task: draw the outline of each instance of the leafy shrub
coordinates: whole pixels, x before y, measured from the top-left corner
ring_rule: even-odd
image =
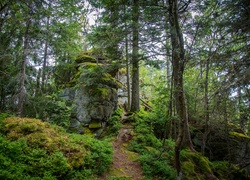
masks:
[[[67,173],[70,169],[70,167],[62,153],[58,152],[53,153],[48,155],[45,150],[39,149],[34,149],[29,147],[26,143],[24,139],[17,140],[12,142],[1,136],[0,139],[0,153],[1,151],[0,160],[0,179],[32,179],[38,178],[49,179],[58,179]]]
[[[0,122],[6,118],[8,117],[8,113],[0,113]]]
[[[108,121],[108,125],[109,125],[107,130],[107,134],[112,135],[117,135],[119,134],[119,130],[122,126],[121,122],[120,121],[120,120],[122,116],[123,110],[120,108],[119,108],[113,112],[111,117],[110,117]]]
[[[19,180],[28,179],[46,179],[50,180],[57,179],[91,179],[90,176],[104,172],[112,161],[112,149],[109,143],[100,141],[87,136],[75,134],[67,134],[63,128],[35,119],[10,117],[3,120],[2,131],[3,133],[0,137],[0,179],[15,179]]]
[[[129,149],[136,152],[140,154],[139,160],[143,170],[144,174],[147,179],[176,179],[176,172],[173,165],[174,143],[170,140],[166,140],[164,151],[165,152],[161,153],[162,145],[161,141],[155,137],[153,129],[151,125],[151,118],[148,113],[144,111],[140,111],[140,112],[134,115],[134,124],[135,134],[132,140],[129,145]]]
[[[25,104],[25,106],[23,114],[25,116],[34,118],[38,118],[44,121],[49,122],[56,125],[64,127],[66,129],[68,128],[70,123],[71,107],[66,104],[66,100],[57,96],[56,94],[52,94],[52,95],[33,97],[30,98],[30,102]]]
[[[153,148],[152,149],[146,152],[139,157],[139,160],[141,164],[144,174],[147,178],[148,179],[153,179],[164,180],[175,179],[176,177],[176,172],[172,165],[168,159],[167,156],[167,152],[163,152],[165,153],[159,158],[160,151],[157,150]]]
[[[57,97],[56,95],[51,95],[53,96],[46,96],[46,104],[42,115],[41,116],[43,120],[51,123],[60,126],[64,127],[65,129],[69,127],[70,121],[71,109],[68,105],[67,107],[65,100],[62,99]]]
[[[82,144],[84,141],[84,145],[85,147],[88,151],[88,153],[84,160],[84,167],[87,169],[91,169],[92,173],[99,174],[103,173],[108,167],[111,164],[112,160],[112,156],[113,150],[110,143],[106,141],[102,141],[92,138],[89,136],[85,136],[77,134],[70,134],[70,138],[77,144]]]
[[[109,120],[109,124],[110,128],[109,127],[110,134],[117,135],[119,134],[119,130],[122,126],[121,122],[120,121],[120,117],[116,115],[112,116]]]
[[[134,127],[136,134],[130,144],[130,149],[136,152],[141,153],[144,151],[145,147],[153,147],[157,149],[160,149],[162,145],[159,139],[156,138],[153,132],[152,126],[151,126],[149,117],[148,116],[147,117],[148,113],[144,111],[140,111],[140,112],[134,115]]]

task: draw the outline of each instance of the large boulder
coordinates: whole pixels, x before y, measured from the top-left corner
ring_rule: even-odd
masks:
[[[69,88],[65,89],[61,96],[65,98],[68,102],[72,104],[71,123],[69,128],[71,132],[81,133],[90,132],[94,132],[98,129],[102,128],[106,125],[109,118],[113,112],[117,109],[118,103],[118,96],[117,91],[120,85],[116,80],[109,72],[111,67],[106,64],[94,63],[94,58],[83,54],[77,57],[77,64],[76,66],[78,70],[77,74],[74,78],[78,77],[76,83],[74,87]]]
[[[241,129],[230,123],[228,123],[227,126],[223,125],[210,127],[208,138],[206,144],[205,151],[206,149],[206,156],[208,156],[211,161],[223,161],[225,160],[238,165],[240,167],[244,167],[244,165],[246,170],[250,175],[250,165],[246,166],[248,162],[249,164],[250,154],[250,137],[244,134],[244,133]],[[192,139],[194,144],[196,148],[200,148],[202,146],[203,142],[203,137],[204,129],[202,128],[198,128],[193,131],[192,135]]]

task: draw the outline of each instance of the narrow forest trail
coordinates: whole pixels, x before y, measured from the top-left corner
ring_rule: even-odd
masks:
[[[109,169],[107,173],[104,174],[100,177],[97,179],[102,180],[116,178],[130,180],[143,180],[143,174],[142,169],[139,162],[138,161],[138,154],[134,152],[129,151],[127,148],[128,142],[133,138],[131,132],[133,129],[131,125],[127,124],[123,124],[122,128],[119,130],[119,134],[116,139],[112,142],[113,150],[114,148],[113,158],[113,162]]]

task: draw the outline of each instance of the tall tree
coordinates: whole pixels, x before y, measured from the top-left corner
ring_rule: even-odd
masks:
[[[129,109],[133,112],[139,111],[140,110],[140,106],[139,101],[140,103],[139,84],[139,55],[138,57],[139,51],[139,0],[133,0],[132,9],[132,34],[133,32],[132,39],[132,81],[132,94],[131,109]]]
[[[41,88],[41,86],[37,86],[34,84],[43,84],[44,86],[48,86],[52,84],[53,80],[48,78],[47,69],[53,67],[55,62],[59,62],[63,59],[62,54],[72,59],[80,49],[81,45],[81,40],[80,32],[82,31],[77,17],[80,17],[82,8],[82,2],[79,0],[68,0],[56,1],[46,0],[42,1],[38,0],[20,1],[11,1],[4,1],[0,3],[1,12],[0,13],[0,42],[0,63],[4,66],[0,68],[1,81],[0,85],[1,101],[1,109],[14,111],[20,116],[27,113],[34,115],[33,111],[27,108],[37,109],[39,101],[35,100],[34,95],[37,88]],[[38,68],[41,67],[42,74],[40,75]],[[2,79],[8,77],[8,82]],[[37,78],[37,82],[33,81]],[[47,84],[44,82],[51,82]],[[37,95],[35,98],[39,98]]]
[[[180,152],[182,144],[185,135],[187,145],[189,146],[191,150],[194,150],[193,147],[191,140],[189,131],[188,118],[187,108],[185,94],[183,86],[183,76],[185,65],[185,51],[184,47],[183,34],[182,34],[179,22],[178,9],[178,4],[177,0],[169,0],[169,19],[171,38],[172,53],[173,75],[174,95],[177,113],[178,117],[179,117],[180,121],[178,129],[178,135],[175,146],[175,159],[176,167],[178,175],[178,179],[182,179],[182,173],[180,159]]]
[[[29,42],[29,35],[30,29],[31,17],[28,16],[26,20],[26,24],[24,37],[23,48],[23,52],[21,64],[20,82],[19,94],[18,105],[18,110],[17,115],[20,117],[22,117],[23,110],[23,106],[25,95],[25,80],[26,72],[25,74],[26,68],[27,58],[28,54]]]

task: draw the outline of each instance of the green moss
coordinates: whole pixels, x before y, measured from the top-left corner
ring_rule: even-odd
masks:
[[[5,134],[7,141],[16,141],[23,140],[27,144],[28,148],[35,149],[43,150],[46,155],[52,155],[58,152],[60,152],[67,163],[68,171],[72,169],[81,169],[83,166],[85,169],[89,169],[98,173],[104,171],[108,166],[111,162],[112,153],[112,149],[110,145],[106,143],[100,142],[88,136],[67,134],[63,129],[59,127],[36,119],[24,118],[11,117],[3,120],[3,125],[1,131]],[[99,158],[101,158],[101,163],[99,163]],[[98,157],[94,156],[98,153]],[[3,152],[2,148],[0,152]],[[39,159],[36,161],[40,161]]]
[[[102,83],[115,88],[120,88],[122,86],[121,83],[117,82],[115,78],[114,78],[108,73],[103,73],[103,75],[101,79],[101,83]]]
[[[112,114],[112,116],[118,115],[117,116],[121,117],[123,112],[123,109],[119,108],[117,108]]]
[[[104,97],[104,98],[109,96],[109,90],[107,88],[103,87],[102,88],[100,87],[95,89],[97,90],[96,91],[98,95]]]
[[[208,158],[204,156],[197,152],[192,152],[188,150],[182,150],[181,153],[181,158],[183,162],[187,161],[191,162],[195,165],[196,169],[196,173],[203,174],[213,174],[211,167],[212,165]]]
[[[94,133],[89,129],[91,128],[85,127],[84,128],[84,135],[89,135],[87,136],[94,137],[95,136]]]
[[[126,153],[127,157],[128,160],[133,161],[137,161],[139,156],[139,154],[131,151],[129,151],[125,149],[124,152]]]
[[[89,125],[90,130],[91,129],[95,129],[100,128],[102,127],[101,122],[91,122]]]
[[[119,70],[119,74],[125,75],[127,71],[126,72],[126,68],[120,68]]]
[[[83,62],[85,63],[81,63],[80,62],[79,67],[83,69],[87,69],[95,71],[95,69],[98,65],[98,67],[101,66],[102,66],[102,64],[98,64],[93,62]]]
[[[75,62],[79,64],[85,62],[91,62],[95,63],[96,61],[96,59],[95,58],[84,53],[79,54],[76,58],[75,61]]]
[[[228,175],[230,164],[226,161],[214,161],[216,162],[212,162],[212,166],[213,168],[214,174],[216,174],[218,178],[223,179],[221,178],[226,178],[227,173]]]
[[[188,161],[184,161],[182,164],[182,166],[183,172],[185,177],[192,177],[196,176],[195,169],[195,164],[191,163],[193,162]]]
[[[230,135],[236,137],[245,138],[250,139],[250,137],[242,133],[234,132],[229,132]]]

